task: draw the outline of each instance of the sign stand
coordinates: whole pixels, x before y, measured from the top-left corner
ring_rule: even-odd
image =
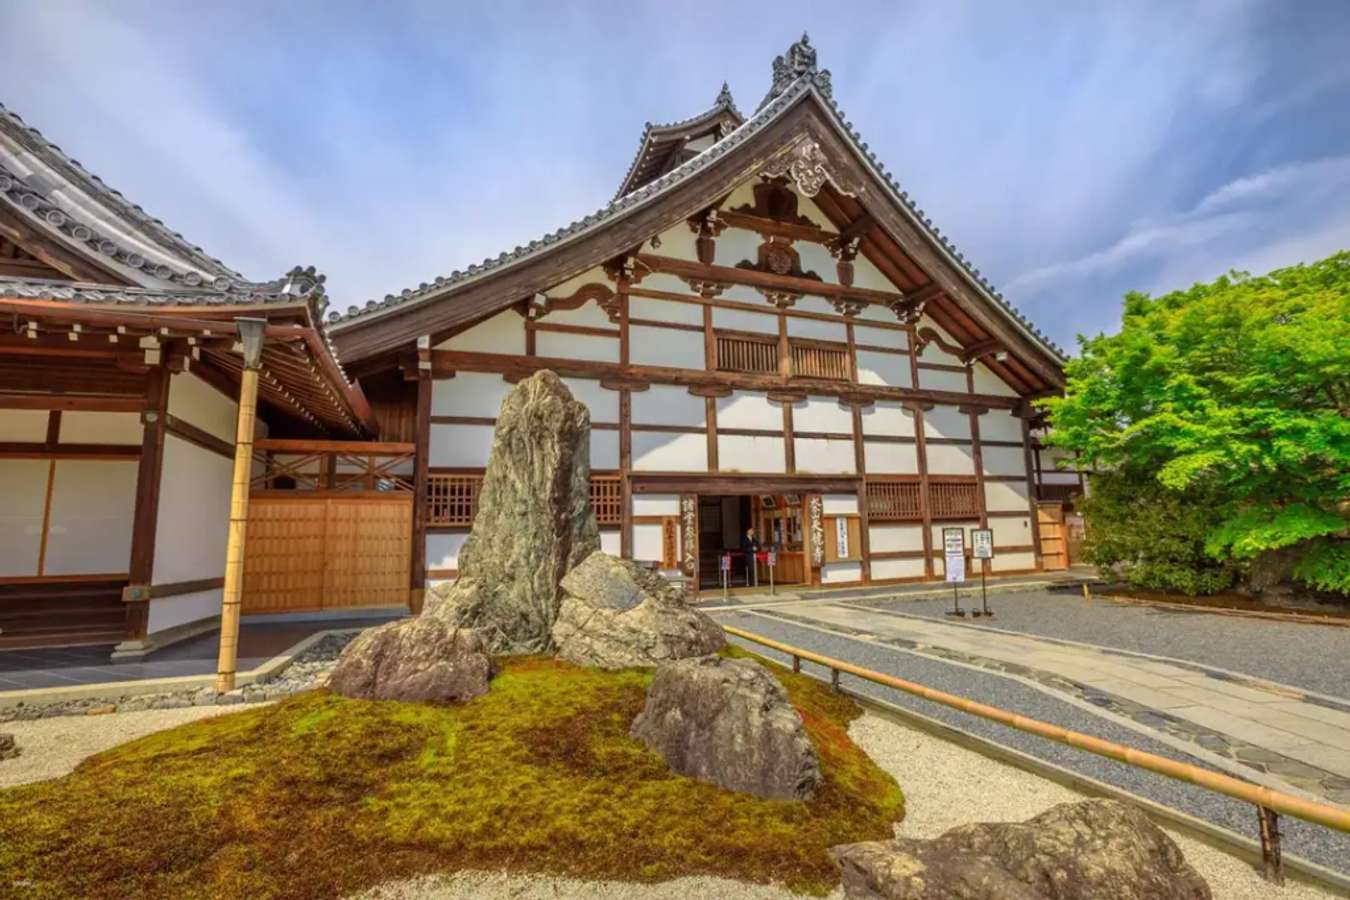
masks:
[[[724,602],[727,602],[729,598],[729,586],[731,563],[731,557],[729,553],[722,553],[720,560],[720,573]]]
[[[964,529],[957,527],[943,528],[944,566],[946,580],[953,584],[953,609],[945,614],[963,618],[966,614],[959,604],[959,584],[965,581],[965,550]]]
[[[993,534],[992,529],[972,529],[972,544],[974,558],[981,560],[981,590],[983,611],[973,611],[973,616],[993,617],[993,612],[989,609],[987,599],[987,584],[986,579],[990,560],[994,557]]]

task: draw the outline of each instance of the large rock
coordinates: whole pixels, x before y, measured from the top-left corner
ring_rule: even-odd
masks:
[[[20,749],[17,745],[14,735],[10,733],[0,733],[0,760],[16,757],[20,755]]]
[[[631,733],[662,756],[675,772],[771,800],[807,800],[822,780],[817,754],[805,731],[801,717],[791,705],[783,688],[767,669],[752,660],[713,656],[676,662],[659,667],[648,690],[645,706],[632,725]]]
[[[435,618],[421,617],[393,622],[365,631],[345,647],[328,681],[330,689],[345,696],[370,699],[416,701],[463,701],[487,693],[491,670],[491,661],[480,636],[471,629],[457,628]]]
[[[565,573],[599,548],[598,530],[590,500],[589,413],[552,371],[541,371],[517,384],[502,403],[471,535],[458,554],[459,580],[447,589],[433,590],[425,614],[450,624],[477,629],[493,653],[543,652],[553,649],[552,629],[561,602],[559,583]]]
[[[890,900],[1209,900],[1211,893],[1204,879],[1186,862],[1176,844],[1135,807],[1114,800],[1097,799],[1059,805],[1023,823],[983,823],[957,827],[932,840],[905,839],[844,845],[830,851],[842,869],[846,896],[852,900],[883,898]]]
[[[715,653],[725,645],[725,633],[709,616],[685,605],[683,593],[660,575],[630,561],[597,550],[565,575],[561,583],[564,597],[552,633],[559,657],[580,665],[611,669],[653,666],[670,661]]]

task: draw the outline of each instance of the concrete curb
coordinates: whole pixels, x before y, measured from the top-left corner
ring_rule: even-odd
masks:
[[[114,699],[125,696],[178,692],[215,685],[215,673],[201,675],[164,677],[50,688],[24,689],[0,692],[0,709],[21,706],[39,706],[86,699]],[[322,630],[307,636],[283,652],[270,658],[251,670],[237,673],[235,686],[240,687],[270,679],[288,668],[296,657],[327,636],[362,631],[358,628]]]
[[[1204,820],[1117,787],[999,744],[917,712],[844,688],[840,689],[866,710],[960,746],[994,760],[1005,763],[1084,794],[1120,800],[1138,805],[1156,820],[1250,864],[1259,869],[1262,861],[1260,845],[1257,841]],[[1287,876],[1345,897],[1350,897],[1350,876],[1301,857],[1286,853],[1282,855]]]

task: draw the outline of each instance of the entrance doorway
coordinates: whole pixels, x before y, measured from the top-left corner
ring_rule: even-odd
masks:
[[[774,584],[800,584],[808,582],[808,572],[803,545],[803,519],[801,497],[795,494],[699,495],[699,584],[701,589],[715,589],[721,586],[721,560],[724,554],[731,554],[730,582],[732,587],[752,586],[757,583],[768,586],[771,575]],[[762,551],[774,551],[775,563],[771,574],[766,561],[747,561],[743,548],[743,537],[752,528]]]

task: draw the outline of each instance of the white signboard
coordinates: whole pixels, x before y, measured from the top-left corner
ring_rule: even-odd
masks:
[[[973,557],[977,559],[994,559],[994,552],[993,533],[991,529],[971,529]]]
[[[943,528],[943,541],[946,582],[963,582],[965,578],[965,560],[964,529],[959,527]]]
[[[844,559],[849,556],[848,535],[848,519],[841,517],[835,519],[836,524],[837,546],[837,558]]]

